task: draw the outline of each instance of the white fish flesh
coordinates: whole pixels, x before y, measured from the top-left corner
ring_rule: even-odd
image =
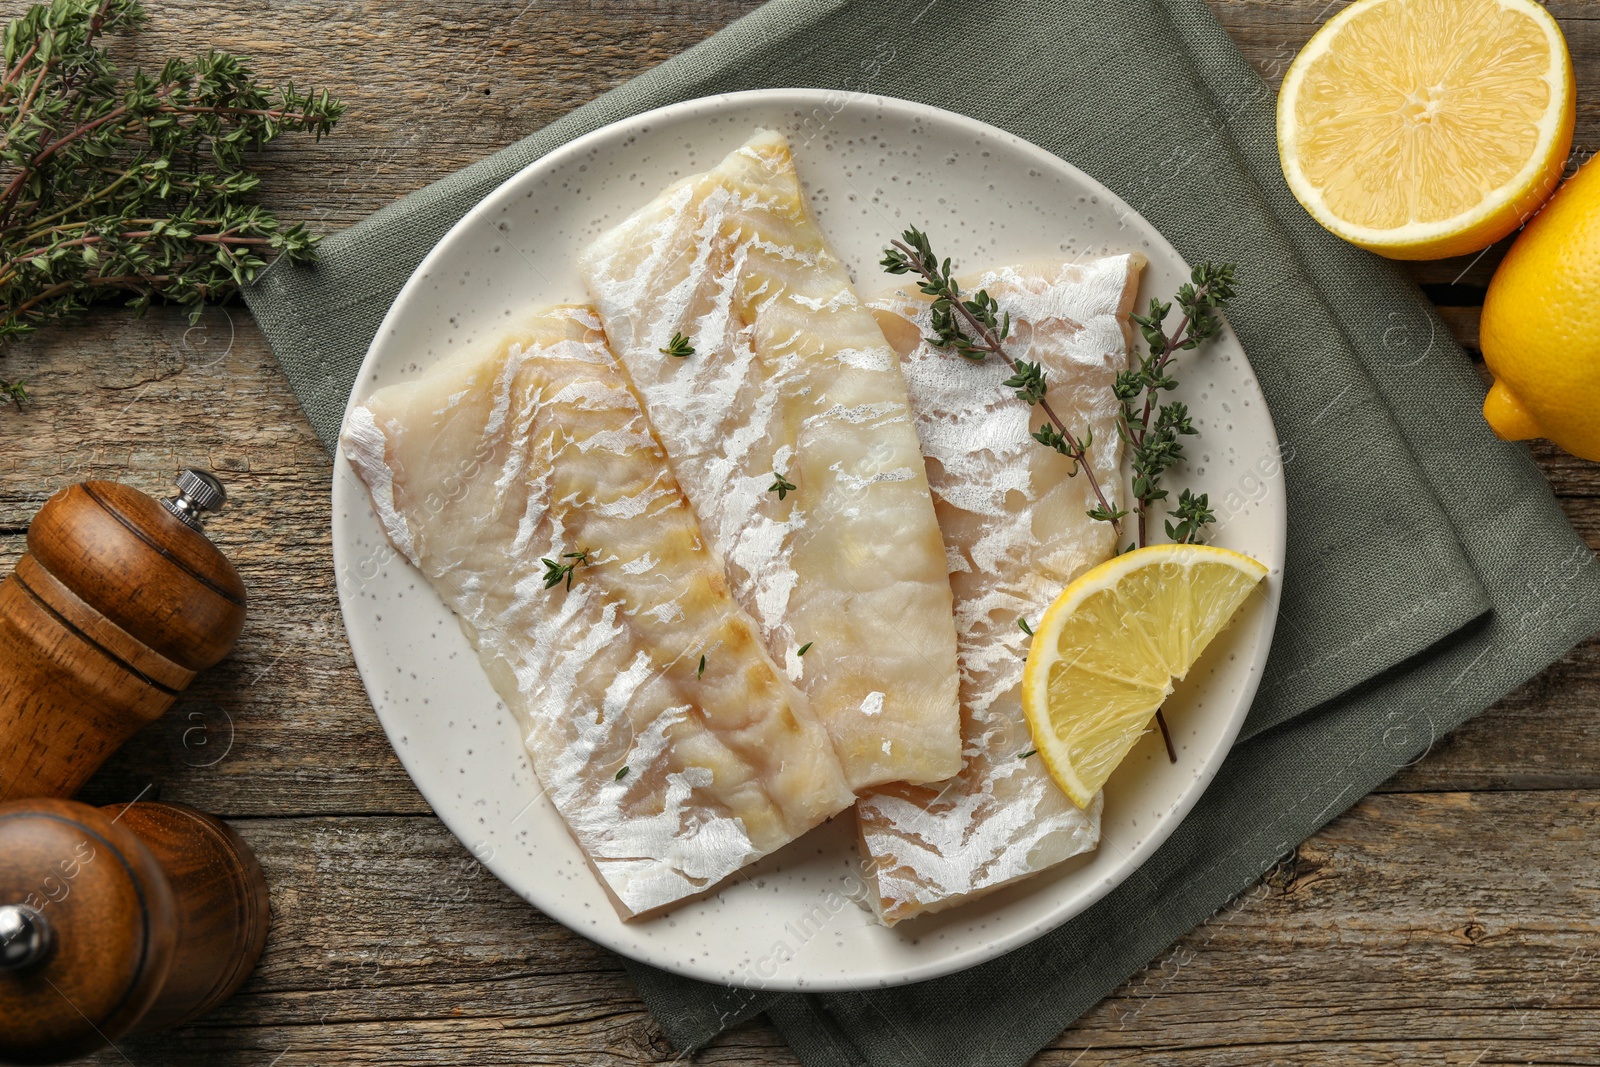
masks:
[[[965,767],[948,782],[925,786],[891,785],[865,796],[858,805],[858,824],[868,869],[877,881],[880,914],[888,924],[961,903],[1097,846],[1102,798],[1081,811],[1054,783],[1036,755],[1020,708],[1020,682],[1029,640],[1017,621],[1036,623],[1063,586],[1085,570],[1116,551],[1112,528],[1085,514],[1096,502],[1086,477],[1070,475],[1071,462],[1028,436],[1046,418],[1001,384],[1012,372],[994,356],[977,364],[929,345],[929,303],[921,294],[899,292],[871,302],[889,339],[901,355],[948,558],[959,640]],[[1012,357],[1042,364],[1050,387],[1047,399],[1074,435],[1092,431],[1091,467],[1114,504],[1124,498],[1114,379],[1129,363],[1128,319],[1144,260],[1134,254],[1083,262],[1034,264],[963,280],[964,291],[985,288],[1013,318]]]
[[[724,559],[734,596],[758,621],[768,649],[807,694],[855,789],[896,780],[944,780],[960,768],[956,643],[944,554],[898,361],[812,217],[785,138],[769,131],[753,137],[712,171],[682,180],[596,241],[579,265],[605,326],[710,542]],[[683,359],[662,353],[680,333],[695,351]]]
[[[342,448],[366,483],[388,536],[459,616],[494,686],[519,719],[539,782],[627,918],[704,890],[851,804],[853,797],[826,736],[799,693],[765,652],[754,622],[729,596],[720,560],[709,550],[590,307],[564,307],[538,313],[499,343],[448,361],[414,380],[380,389],[347,419]],[[544,559],[575,566],[570,578],[546,589]],[[587,565],[567,555],[587,552]]]

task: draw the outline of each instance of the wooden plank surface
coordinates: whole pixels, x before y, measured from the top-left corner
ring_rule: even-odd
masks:
[[[50,491],[87,477],[115,478],[160,493],[178,465],[197,461],[225,473],[232,503],[213,533],[251,585],[251,616],[236,653],[197,683],[180,706],[129,744],[86,789],[87,800],[128,800],[144,789],[227,816],[256,849],[271,880],[276,924],[262,967],[231,1004],[179,1034],[123,1040],[92,1063],[222,1067],[315,1064],[632,1064],[675,1060],[612,957],[529,909],[479,867],[431,815],[383,739],[354,669],[333,595],[327,519],[328,463],[247,310],[211,308],[196,328],[163,308],[139,322],[111,309],[13,348],[4,358],[6,376],[27,378],[38,400],[25,414],[0,417],[0,567],[20,556],[27,521]],[[1069,1029],[1037,1061],[1061,1067],[1144,1062],[1172,1066],[1600,1064],[1600,839],[1600,643],[1591,642],[1430,751]],[[332,231],[515,139],[715,30],[755,0],[603,0],[496,5],[453,0],[246,2],[157,3],[149,28],[121,52],[145,64],[208,44],[253,55],[262,73],[335,90],[351,114],[322,146],[293,138],[267,154],[263,198],[282,214]],[[1300,0],[1220,0],[1216,11],[1255,64],[1273,78],[1334,6]],[[1555,3],[1576,59],[1580,94],[1576,160],[1600,146],[1600,29],[1591,3]],[[1474,345],[1477,303],[1499,253],[1415,268],[1455,332]],[[1535,454],[1576,526],[1600,547],[1600,469],[1536,445]],[[773,1029],[759,1022],[724,1037],[700,1063],[794,1064]]]

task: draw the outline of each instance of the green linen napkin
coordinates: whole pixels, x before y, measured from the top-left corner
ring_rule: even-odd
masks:
[[[1600,628],[1600,568],[1565,520],[1524,449],[1495,440],[1477,414],[1484,389],[1464,355],[1410,284],[1387,264],[1328,236],[1293,202],[1278,172],[1270,93],[1199,0],[920,0],[875,4],[825,0],[775,0],[707,41],[501,152],[404,200],[324,242],[317,266],[273,266],[245,294],[316,429],[330,449],[360,361],[394,295],[426,252],[469,207],[524,165],[576,136],[642,110],[722,91],[805,85],[910,98],[986,120],[1045,147],[1106,183],[1166,235],[1186,258],[1237,262],[1242,296],[1228,314],[1261,382],[1282,440],[1291,526],[1281,614],[1267,674],[1240,741],[1198,806],[1139,873],[1083,915],[1025,948],[967,972],[903,988],[846,994],[782,995],[704,985],[629,963],[642,995],[676,1045],[691,1050],[734,1023],[767,1011],[808,1067],[1017,1066],[1128,976],[1250,884],[1281,856],[1442,736]]]

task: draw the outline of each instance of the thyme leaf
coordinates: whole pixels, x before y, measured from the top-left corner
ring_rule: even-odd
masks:
[[[675,332],[667,347],[657,350],[662,354],[677,358],[686,358],[695,354],[695,350],[685,336],[680,333]]]
[[[1015,389],[1020,400],[1031,406],[1038,405],[1045,399],[1047,388],[1045,373],[1041,364],[1019,360],[1015,363],[1018,371],[1001,384]]]
[[[1180,495],[1179,501],[1171,516],[1178,521],[1167,520],[1165,530],[1169,539],[1175,543],[1186,544],[1196,543],[1203,528],[1215,522],[1215,514],[1209,507],[1208,494],[1194,495],[1186,488]]]

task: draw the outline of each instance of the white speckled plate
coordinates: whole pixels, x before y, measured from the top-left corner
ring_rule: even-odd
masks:
[[[745,871],[717,890],[652,919],[623,924],[552,807],[542,799],[510,713],[502,707],[460,629],[422,577],[388,547],[361,483],[341,457],[333,481],[333,546],[345,620],[361,675],[395,751],[435,811],[473,853],[523,898],[582,935],[636,959],[702,980],[779,990],[864,988],[926,979],[980,963],[1065,922],[1134,872],[1192,806],[1223,761],[1255,692],[1272,636],[1284,560],[1285,498],[1274,429],[1247,360],[1231,332],[1199,354],[1181,357],[1182,393],[1200,430],[1185,477],[1210,493],[1221,518],[1214,540],[1269,564],[1272,577],[1166,705],[1181,759],[1171,766],[1153,734],[1138,744],[1107,788],[1101,849],[963,907],[885,929],[865,909],[848,813]],[[585,241],[645,203],[676,177],[708,168],[760,126],[786,132],[822,226],[864,292],[881,288],[880,248],[907,225],[922,225],[965,270],[1054,255],[1138,250],[1151,260],[1141,299],[1168,298],[1188,273],[1178,254],[1147,223],[1093,179],[1029,143],[967,118],[899,100],[802,90],[775,90],[707,98],[644,114],[580,138],[515,175],[463,219],[421,264],[388,313],[361,370],[352,400],[416,373],[448,351],[494,333],[510,316],[532,305],[584,299],[574,260]]]

